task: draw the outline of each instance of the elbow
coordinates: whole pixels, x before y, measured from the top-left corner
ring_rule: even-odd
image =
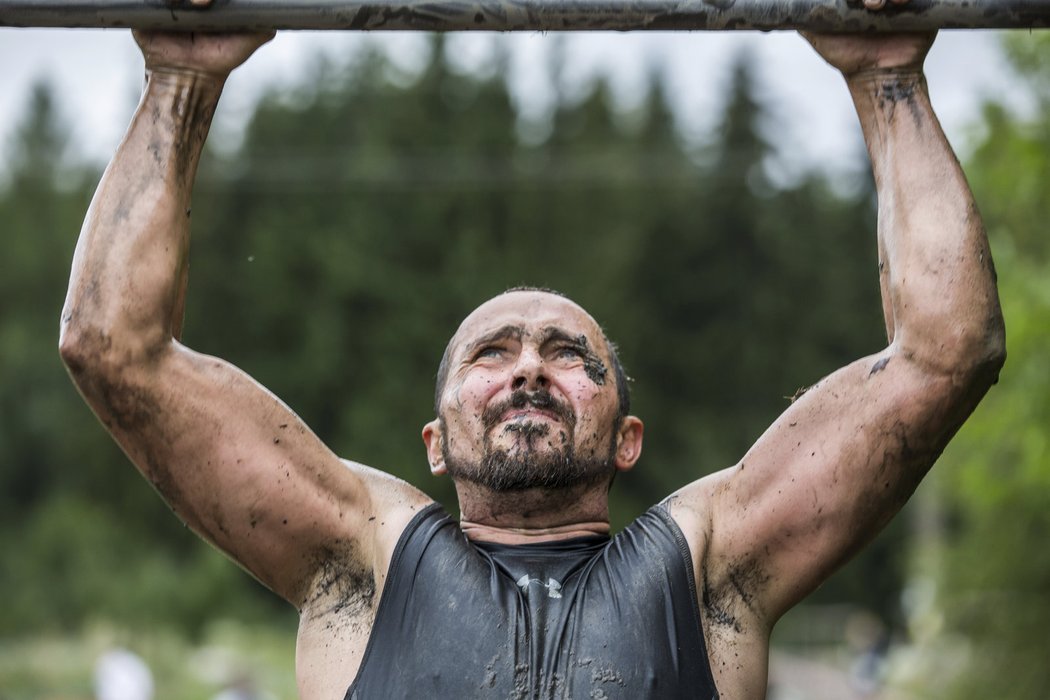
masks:
[[[58,349],[61,359],[75,380],[84,375],[98,377],[121,372],[131,367],[148,365],[156,361],[164,351],[170,348],[173,340],[171,334],[148,319],[142,322],[126,317],[103,312],[83,313],[67,306],[61,317]]]
[[[71,378],[83,396],[91,402],[100,401],[102,406],[112,404],[112,388],[127,386],[129,382],[141,382],[144,375],[156,372],[165,355],[164,350],[170,350],[172,345],[170,336],[168,342],[144,343],[139,337],[124,338],[108,329],[91,325],[80,326],[63,323],[59,341],[59,354]]]
[[[1006,361],[1006,343],[1005,328],[1001,314],[997,313],[990,316],[983,325],[966,332],[960,332],[954,342],[955,351],[945,353],[950,363],[950,372],[962,381],[960,383],[983,395],[992,386],[997,383],[1001,371]]]
[[[115,377],[135,366],[145,365],[151,358],[157,358],[158,342],[145,343],[143,338],[130,334],[117,332],[112,328],[92,323],[72,322],[64,318],[60,332],[59,345],[59,355],[75,382],[83,387],[83,380],[89,380],[93,383],[111,377]]]
[[[156,403],[151,397],[156,389],[156,379],[163,357],[160,353],[143,353],[135,343],[122,342],[119,334],[112,333],[111,329],[90,324],[80,325],[64,321],[59,340],[59,354],[79,392],[107,429],[115,435],[120,431],[127,433],[140,433],[157,412]]]
[[[1001,314],[996,314],[989,324],[982,338],[974,363],[974,376],[983,384],[986,389],[997,383],[1001,371],[1006,361],[1007,355],[1005,325]]]
[[[59,338],[59,354],[63,363],[76,382],[86,376],[102,374],[111,369],[117,364],[114,360],[112,336],[102,329],[79,324],[71,323],[64,317]]]
[[[980,319],[948,326],[936,323],[942,319],[936,319],[925,325],[926,332],[900,333],[894,341],[903,356],[915,362],[927,372],[950,379],[952,385],[982,394],[996,383],[1006,359],[1006,344],[1004,322],[997,309]]]

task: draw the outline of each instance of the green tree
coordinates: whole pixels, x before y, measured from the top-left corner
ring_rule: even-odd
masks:
[[[939,546],[923,553],[934,562],[920,562],[937,584],[939,611],[946,623],[938,638],[947,659],[956,658],[958,674],[947,684],[943,679],[930,691],[949,698],[1032,698],[1050,696],[1050,671],[1045,662],[1046,629],[1050,628],[1050,555],[1045,544],[1050,534],[1050,365],[1047,360],[1050,319],[1050,244],[1044,224],[1049,212],[1045,194],[1050,176],[1050,71],[1047,36],[1012,37],[1004,43],[1008,57],[1041,106],[1033,119],[1019,118],[1000,105],[990,104],[985,108],[980,131],[984,135],[967,167],[992,240],[1007,331],[1008,360],[999,381],[948,449],[939,464],[938,490],[945,516]]]

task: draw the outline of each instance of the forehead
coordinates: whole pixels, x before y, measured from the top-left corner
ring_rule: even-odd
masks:
[[[521,291],[502,294],[486,302],[473,311],[461,324],[454,337],[453,346],[458,349],[476,339],[508,326],[518,328],[527,336],[549,328],[557,328],[575,335],[583,334],[597,347],[604,345],[601,341],[604,337],[599,325],[582,307],[566,298],[545,292]]]

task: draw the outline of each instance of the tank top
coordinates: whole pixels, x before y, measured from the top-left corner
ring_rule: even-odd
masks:
[[[398,541],[362,663],[344,700],[434,699],[571,700],[717,699],[703,636],[688,546],[680,529],[661,505],[652,508],[613,538],[598,536],[515,546],[470,541],[437,503],[415,515]]]

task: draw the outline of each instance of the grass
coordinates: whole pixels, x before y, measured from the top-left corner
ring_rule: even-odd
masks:
[[[99,656],[109,649],[120,648],[131,650],[145,660],[152,672],[155,685],[154,698],[169,700],[208,700],[238,677],[247,677],[268,697],[278,700],[292,700],[297,697],[294,675],[294,631],[274,627],[251,627],[228,621],[217,621],[209,626],[199,641],[193,642],[170,630],[127,630],[103,623],[92,624],[79,634],[71,636],[38,636],[0,640],[0,700],[93,700],[93,667]]]

